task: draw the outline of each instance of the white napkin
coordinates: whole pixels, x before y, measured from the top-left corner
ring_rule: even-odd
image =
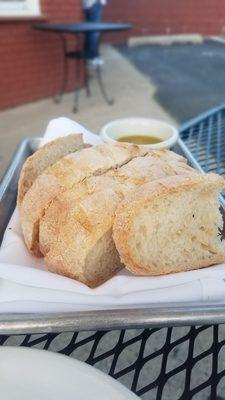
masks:
[[[152,307],[163,303],[210,302],[221,302],[225,300],[225,265],[220,265],[199,270],[157,277],[135,277],[125,270],[120,271],[117,275],[96,289],[91,289],[76,281],[48,272],[42,259],[33,258],[27,251],[22,238],[17,208],[13,214],[5,233],[0,252],[0,313],[30,313],[35,312],[39,313],[75,311],[103,309],[145,307]],[[66,118],[61,118],[50,121],[43,139],[43,144],[57,137],[71,133],[83,132],[85,141],[92,144],[100,143],[99,137],[90,133],[84,128],[75,122]]]

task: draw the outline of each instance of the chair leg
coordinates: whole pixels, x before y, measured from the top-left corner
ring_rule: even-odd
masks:
[[[63,34],[59,34],[60,40],[61,38],[63,53],[63,78],[61,88],[59,93],[54,99],[55,103],[59,103],[62,99],[62,97],[65,91],[67,85],[68,77],[68,60],[66,54],[66,40]]]
[[[76,63],[75,70],[76,68],[76,82],[75,95],[73,111],[75,114],[78,110],[79,99],[80,89],[80,75],[81,65],[81,61],[79,58]]]
[[[104,84],[102,79],[101,68],[100,66],[97,66],[97,71],[96,69],[97,74],[97,78],[101,92],[103,96],[103,97],[107,103],[107,104],[111,105],[114,104],[114,100],[113,98],[109,98],[106,91]]]

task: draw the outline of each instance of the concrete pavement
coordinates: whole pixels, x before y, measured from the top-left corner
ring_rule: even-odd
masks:
[[[25,137],[38,136],[42,135],[50,119],[61,116],[65,116],[73,119],[84,125],[93,132],[98,133],[103,125],[109,121],[116,118],[131,116],[140,116],[160,118],[171,122],[172,120],[168,113],[158,104],[154,98],[156,87],[132,66],[129,61],[111,46],[103,46],[103,54],[105,61],[103,76],[109,91],[115,99],[115,103],[111,106],[107,105],[101,95],[96,81],[93,77],[91,84],[91,90],[92,96],[88,99],[84,90],[81,91],[80,100],[79,112],[75,114],[72,112],[74,95],[73,93],[66,94],[63,98],[61,104],[55,104],[51,98],[38,101],[12,109],[0,112],[0,137],[1,141],[0,152],[0,174],[2,175],[18,143]]]

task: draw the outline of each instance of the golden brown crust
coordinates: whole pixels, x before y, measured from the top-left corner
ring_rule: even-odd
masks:
[[[28,248],[34,255],[40,255],[39,243],[39,239],[37,235],[39,231],[36,227],[50,204],[60,193],[69,189],[86,178],[93,175],[100,175],[112,168],[115,168],[131,160],[132,158],[146,153],[146,151],[135,145],[131,146],[124,144],[117,144],[113,146],[105,144],[101,144],[96,146],[84,149],[78,152],[72,153],[62,158],[50,167],[45,170],[41,175],[39,175],[24,197],[20,207],[21,224],[25,241]]]
[[[46,211],[40,222],[40,248],[52,272],[59,272],[79,280],[93,287],[99,284],[115,274],[123,266],[118,260],[118,255],[111,237],[107,239],[107,234],[112,227],[116,208],[127,193],[139,185],[169,174],[177,174],[183,167],[188,175],[196,172],[185,164],[183,158],[179,157],[168,151],[155,151],[148,154],[144,157],[137,157],[122,167],[108,172],[100,176],[93,176],[86,179],[71,189],[57,196]],[[100,278],[97,274],[91,279],[87,277],[88,264],[94,269],[100,262],[97,256],[99,240],[104,244],[101,250],[106,259],[108,266]],[[92,262],[89,256],[92,252]],[[95,270],[99,271],[100,267]]]
[[[115,249],[114,243],[112,239],[111,229],[113,222],[115,210],[121,198],[120,193],[116,192],[112,189],[105,189],[105,190],[92,194],[78,204],[76,207],[71,208],[69,198],[67,198],[68,203],[63,205],[67,211],[64,215],[64,223],[58,226],[58,231],[53,233],[53,237],[45,257],[46,262],[52,272],[61,273],[69,277],[75,278],[91,287],[95,287],[111,277],[122,267]],[[107,249],[107,259],[104,255]],[[108,250],[113,247],[112,252]],[[57,218],[57,213],[54,217]]]
[[[183,175],[173,176],[158,180],[141,186],[130,194],[127,195],[116,211],[113,227],[113,238],[121,258],[121,260],[129,271],[136,275],[162,275],[178,271],[177,267],[165,269],[163,265],[157,265],[157,271],[145,267],[135,260],[129,241],[133,221],[139,210],[152,203],[157,198],[161,198],[164,196],[168,196],[168,194],[190,189],[202,182],[203,183],[211,184],[217,186],[218,190],[222,190],[225,186],[225,182],[223,178],[214,174],[203,175],[199,174],[188,175]],[[224,256],[218,255],[218,257],[213,260],[212,265],[224,261]],[[201,267],[194,265],[193,265],[188,270],[186,267],[185,271]],[[210,264],[208,263],[202,263],[201,268],[206,267]]]

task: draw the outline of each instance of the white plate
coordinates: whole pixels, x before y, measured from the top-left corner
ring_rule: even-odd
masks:
[[[18,347],[0,347],[0,398],[6,400],[96,400],[138,400],[137,396],[132,393],[121,384],[112,378],[93,367],[81,362],[60,354],[34,349]]]

